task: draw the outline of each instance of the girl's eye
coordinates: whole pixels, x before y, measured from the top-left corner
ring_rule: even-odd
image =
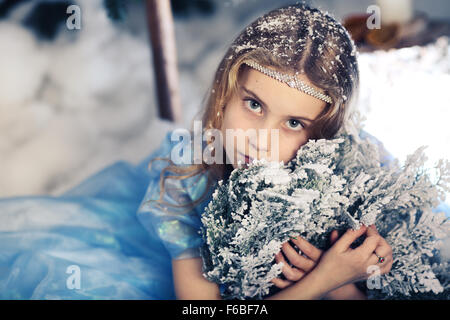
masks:
[[[259,109],[257,108],[262,108],[262,107],[259,102],[255,100],[250,98],[249,98],[244,99],[244,100],[246,108],[253,112],[257,112],[255,111]],[[292,131],[299,131],[301,130],[305,127],[303,123],[298,120],[295,119],[291,119],[286,122],[290,123],[289,128],[294,130]]]
[[[258,101],[257,101],[253,99],[244,99],[246,107],[252,111],[255,111],[259,109],[257,108],[261,108],[261,106]]]
[[[299,131],[304,128],[304,126],[299,120],[293,119],[291,119],[286,122],[289,123],[293,126],[290,126],[290,128],[296,130],[294,131]]]

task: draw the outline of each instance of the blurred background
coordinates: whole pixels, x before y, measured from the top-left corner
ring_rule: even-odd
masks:
[[[272,0],[171,0],[171,9],[173,14],[181,107],[181,124],[159,117],[155,75],[145,0],[113,1],[91,0],[55,1],[0,0],[0,197],[43,194],[58,195],[76,185],[94,173],[119,160],[138,163],[155,149],[169,130],[182,126],[189,128],[193,117],[200,110],[218,64],[229,45],[244,27],[261,14],[294,1]],[[316,0],[305,1],[328,12],[347,26],[359,48],[361,87],[357,105],[366,118],[364,129],[382,141],[388,151],[402,162],[420,146],[427,145],[428,165],[432,166],[441,158],[450,159],[450,62],[448,37],[450,33],[450,0],[401,0],[403,7],[392,7],[383,0]],[[369,5],[378,5],[389,23],[375,30],[368,30],[366,24]],[[79,5],[81,16],[81,28],[72,30],[67,27],[67,6]]]

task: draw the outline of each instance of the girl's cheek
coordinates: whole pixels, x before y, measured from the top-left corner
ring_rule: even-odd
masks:
[[[241,120],[247,117],[248,116],[244,109],[241,105],[240,103],[236,103],[236,104],[233,109],[235,115],[235,119],[237,120]]]
[[[229,110],[231,112],[227,122],[227,128],[234,129],[242,129],[244,130],[252,128],[253,124],[252,125],[252,121],[249,120],[249,115],[239,103],[240,102],[236,102]]]
[[[280,130],[280,133],[278,143],[278,155],[273,155],[275,156],[273,157],[278,156],[278,159],[272,159],[279,162],[282,161],[286,164],[295,157],[299,148],[300,142],[298,139],[293,139],[293,137],[283,136]],[[276,148],[273,149],[276,150]]]
[[[285,156],[286,159],[285,162],[286,163],[296,157],[298,151],[307,141],[306,136],[302,135],[302,139],[301,137],[300,142],[299,141],[295,141],[295,143],[292,143],[289,148],[286,148],[286,150],[290,150],[291,151],[287,154]]]

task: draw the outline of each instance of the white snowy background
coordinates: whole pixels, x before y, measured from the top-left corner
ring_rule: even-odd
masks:
[[[31,7],[29,3],[22,5],[11,13],[8,19],[0,21],[0,197],[37,194],[57,195],[74,186],[102,168],[120,160],[138,163],[158,146],[167,131],[176,127],[173,123],[158,119],[152,63],[144,11],[137,1],[129,8],[127,21],[118,24],[108,19],[101,0],[78,0],[82,15],[82,25],[79,31],[63,30],[55,41],[43,43],[37,40],[31,31],[23,27],[19,22]],[[434,46],[360,54],[361,86],[359,105],[366,117],[366,130],[382,141],[389,152],[402,161],[421,145],[428,145],[427,152],[431,165],[440,158],[450,158],[450,66],[449,45],[441,38]],[[227,47],[244,27],[262,13],[293,1],[279,0],[217,0],[215,14],[208,16],[197,14],[175,19],[181,94],[184,116],[184,126],[188,128],[196,112],[200,109],[214,72]],[[364,12],[373,1],[349,0],[345,1],[315,0],[313,4],[331,13],[339,20],[349,13]],[[450,19],[450,2],[443,0],[424,1],[415,0],[415,9],[427,13],[430,18]]]

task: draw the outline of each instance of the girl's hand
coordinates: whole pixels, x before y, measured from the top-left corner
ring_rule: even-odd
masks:
[[[301,279],[306,274],[310,272],[316,266],[324,252],[312,245],[303,238],[298,237],[291,240],[308,258],[301,255],[288,243],[283,244],[282,250],[290,262],[294,267],[289,266],[280,251],[276,256],[276,263],[285,262],[282,271],[287,280],[276,278],[271,281],[278,287],[282,289],[290,286]],[[380,245],[376,250],[377,254],[385,258],[383,264],[385,273],[389,271],[392,264],[392,251],[389,245],[377,232],[375,225],[369,227],[368,237],[370,233],[374,237],[379,237]],[[348,283],[339,288],[328,293],[324,298],[338,299],[342,298],[346,299],[351,298],[365,298],[353,283]],[[335,229],[331,234],[329,243],[334,244],[338,238],[338,234]]]
[[[283,289],[291,285],[300,280],[303,276],[311,271],[315,267],[323,253],[323,251],[317,248],[304,239],[298,236],[290,239],[300,250],[306,257],[300,254],[287,242],[282,245],[282,252],[277,253],[275,257],[276,263],[283,262],[282,272],[286,280],[279,278],[272,279],[272,282],[279,288]],[[330,236],[330,243],[333,244],[338,238],[338,233],[335,229]],[[284,257],[282,253],[283,252],[289,261],[294,267],[291,267]]]
[[[316,266],[315,271],[330,280],[329,285],[334,288],[338,288],[344,285],[354,282],[367,279],[370,275],[368,271],[369,267],[374,265],[379,266],[380,274],[384,274],[390,271],[393,261],[391,246],[380,236],[374,225],[368,227],[362,226],[357,230],[349,230],[327,251],[322,256],[319,264]],[[367,236],[361,245],[354,249],[350,248],[351,244],[365,232]],[[380,262],[378,256],[383,257],[384,261]]]
[[[303,276],[311,271],[315,267],[323,253],[323,251],[314,246],[304,239],[298,236],[298,237],[292,239],[293,242],[307,257],[301,255],[287,242],[282,245],[282,250],[290,262],[295,267],[292,267],[288,264],[281,251],[276,255],[276,263],[283,262],[284,264],[282,271],[286,279],[276,278],[271,281],[279,288],[284,289],[294,284],[295,282],[300,280]],[[329,292],[323,297],[326,299],[341,299],[364,298],[363,294],[358,290],[354,284],[349,284],[337,289]],[[338,233],[335,229],[330,236],[330,245],[334,244],[339,237]]]

